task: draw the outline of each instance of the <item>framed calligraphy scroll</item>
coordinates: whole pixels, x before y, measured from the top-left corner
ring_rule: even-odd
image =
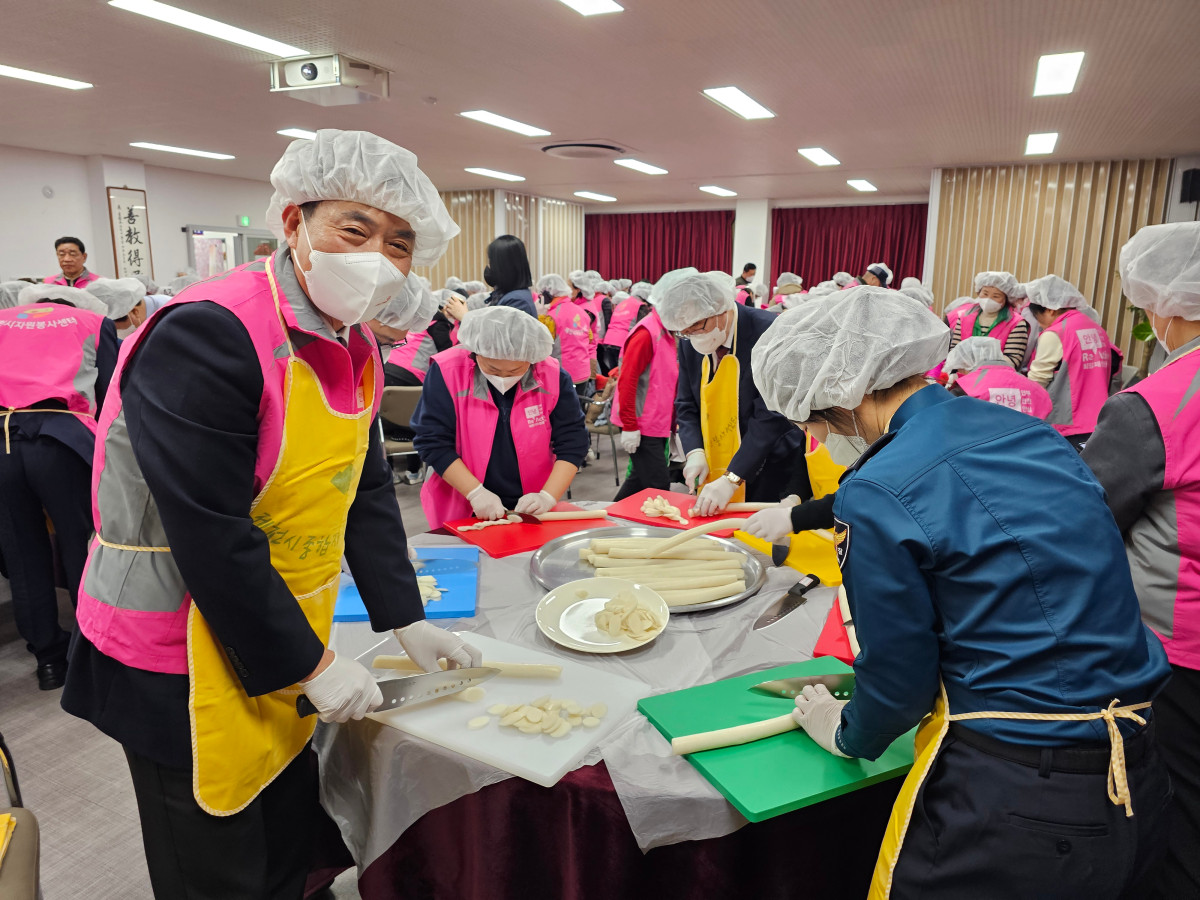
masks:
[[[138,189],[107,187],[110,223],[114,252],[116,278],[144,275],[153,278],[146,191]]]

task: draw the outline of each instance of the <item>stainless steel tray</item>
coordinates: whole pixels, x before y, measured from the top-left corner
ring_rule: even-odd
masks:
[[[596,576],[593,567],[580,558],[580,550],[586,548],[593,539],[636,538],[656,537],[665,539],[680,534],[680,530],[634,524],[616,527],[588,530],[566,535],[549,541],[533,554],[530,564],[530,572],[533,579],[548,591],[568,582]],[[699,539],[710,541],[724,549],[739,552],[744,556],[743,568],[747,590],[737,596],[692,605],[671,607],[671,615],[709,610],[742,602],[757,593],[766,581],[766,569],[749,547],[732,540],[704,536]]]

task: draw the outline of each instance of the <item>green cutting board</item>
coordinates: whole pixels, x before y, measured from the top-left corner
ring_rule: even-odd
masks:
[[[912,764],[915,729],[896,740],[877,761],[836,758],[818,745],[800,729],[752,743],[700,752],[686,757],[749,821],[757,822],[906,774]],[[772,697],[748,690],[752,686],[766,680],[808,675],[839,674],[853,670],[834,658],[824,657],[646,698],[638,702],[638,708],[666,739],[740,725],[785,714],[795,705],[792,700]]]

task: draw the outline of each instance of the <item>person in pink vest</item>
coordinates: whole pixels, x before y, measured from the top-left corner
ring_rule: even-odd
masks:
[[[0,556],[6,563],[17,630],[34,656],[39,689],[60,688],[66,678],[68,634],[59,624],[52,545],[46,526],[46,515],[51,519],[72,605],[76,600],[91,530],[90,481],[96,423],[118,356],[116,331],[101,302],[84,290],[58,285],[23,285],[15,306],[0,310],[0,427],[3,431],[3,446],[0,450]]]
[[[590,396],[594,391],[592,379],[595,341],[594,320],[586,306],[578,302],[561,276],[549,275],[540,280],[547,292],[553,297],[546,314],[554,326],[553,345],[563,370],[571,380],[576,393],[580,398]]]
[[[86,268],[87,254],[83,242],[75,237],[65,236],[55,240],[55,249],[61,274],[46,277],[43,283],[81,288],[103,278]]]
[[[1133,305],[1144,310],[1158,342],[1168,354],[1159,370],[1107,401],[1082,456],[1106,491],[1108,505],[1122,533],[1144,622],[1163,641],[1173,676],[1153,703],[1158,740],[1175,792],[1166,859],[1157,872],[1151,896],[1162,898],[1200,897],[1200,396],[1196,389],[1200,382],[1200,222],[1144,226],[1121,250],[1119,267],[1123,292]]]
[[[412,424],[415,444],[422,459],[435,471],[426,478],[421,494],[422,509],[432,530],[448,522],[473,516],[483,520],[502,519],[507,510],[534,515],[551,510],[565,494],[587,453],[589,441],[582,414],[568,375],[551,356],[553,340],[543,323],[512,307],[491,307],[469,312],[462,323],[459,346],[434,356]]]
[[[90,284],[86,289],[102,301],[107,309],[107,316],[114,321],[119,339],[123,340],[131,335],[146,319],[145,285],[137,278],[116,278],[114,279],[101,279]]]
[[[1029,325],[1022,317],[1016,305],[1026,298],[1026,290],[1011,273],[986,271],[976,274],[973,282],[976,299],[973,303],[959,307],[955,320],[951,322],[951,350],[965,338],[990,336],[999,340],[1004,348],[1003,352],[1017,370],[1025,363],[1030,331]]]
[[[446,291],[450,296],[440,304],[432,320],[424,329],[408,331],[403,340],[392,347],[385,360],[384,369],[387,386],[406,386],[417,387],[423,384],[430,360],[436,353],[449,349],[457,343],[457,328],[459,321],[466,313],[466,300],[454,291]]]
[[[970,337],[960,343],[949,352],[944,367],[952,379],[951,392],[972,397],[1020,411],[1044,421],[1052,412],[1052,403],[1048,392],[1040,385],[1015,371],[1010,360],[1005,356],[1000,340],[990,337]]]
[[[1047,275],[1026,284],[1030,311],[1042,328],[1029,372],[1030,379],[1047,388],[1053,404],[1053,410],[1047,421],[1078,449],[1082,448],[1093,431],[1101,408],[1119,382],[1122,354],[1112,342],[1104,328],[1083,311],[1089,304],[1074,285],[1056,275]]]
[[[622,349],[633,327],[646,313],[649,307],[648,301],[651,285],[645,282],[640,282],[634,286],[629,294],[618,293],[614,298],[613,314],[608,327],[598,346],[598,360],[601,374],[606,375],[619,364],[622,353]]]
[[[780,274],[777,280],[774,293],[767,305],[767,309],[780,310],[788,308],[802,301],[793,295],[806,293],[802,277],[788,271]]]
[[[630,471],[614,499],[620,500],[647,488],[669,490],[669,443],[674,430],[674,406],[679,370],[675,337],[663,325],[656,311],[651,308],[647,315],[635,324],[622,350],[618,381],[612,409],[611,422],[621,428],[620,444],[630,457]]]
[[[383,701],[368,668],[327,648],[344,555],[377,631],[389,631],[421,669],[477,665],[481,655],[454,635],[426,622],[392,482],[375,424],[383,383],[377,348],[366,323],[399,296],[413,265],[435,265],[458,230],[412,153],[372,134],[327,129],[290,145],[270,175],[275,192],[266,218],[283,242],[277,252],[189,288],[157,312],[124,344],[99,425],[92,493],[95,534],[84,573],[63,706],[123,744],[137,798],[150,877],[156,898],[301,897],[308,868],[307,844],[318,797],[308,754],[315,718],[298,714],[298,699],[306,698],[325,722],[361,718]],[[402,328],[423,328],[432,312],[415,310]]]

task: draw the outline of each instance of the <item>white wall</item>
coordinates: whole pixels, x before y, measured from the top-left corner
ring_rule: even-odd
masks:
[[[733,241],[733,257],[732,274],[736,277],[740,276],[744,265],[754,262],[756,269],[755,280],[771,285],[770,259],[771,225],[770,200],[744,200],[740,199],[736,202]]]
[[[91,206],[89,202],[87,166],[84,157],[0,146],[0,281],[24,277],[44,277],[58,272],[53,242],[58,237],[69,235],[79,237],[90,251],[100,244],[93,230]],[[101,253],[90,257],[88,266],[105,275],[112,275],[112,260]],[[48,199],[42,193],[45,186],[53,190],[53,197]]]

